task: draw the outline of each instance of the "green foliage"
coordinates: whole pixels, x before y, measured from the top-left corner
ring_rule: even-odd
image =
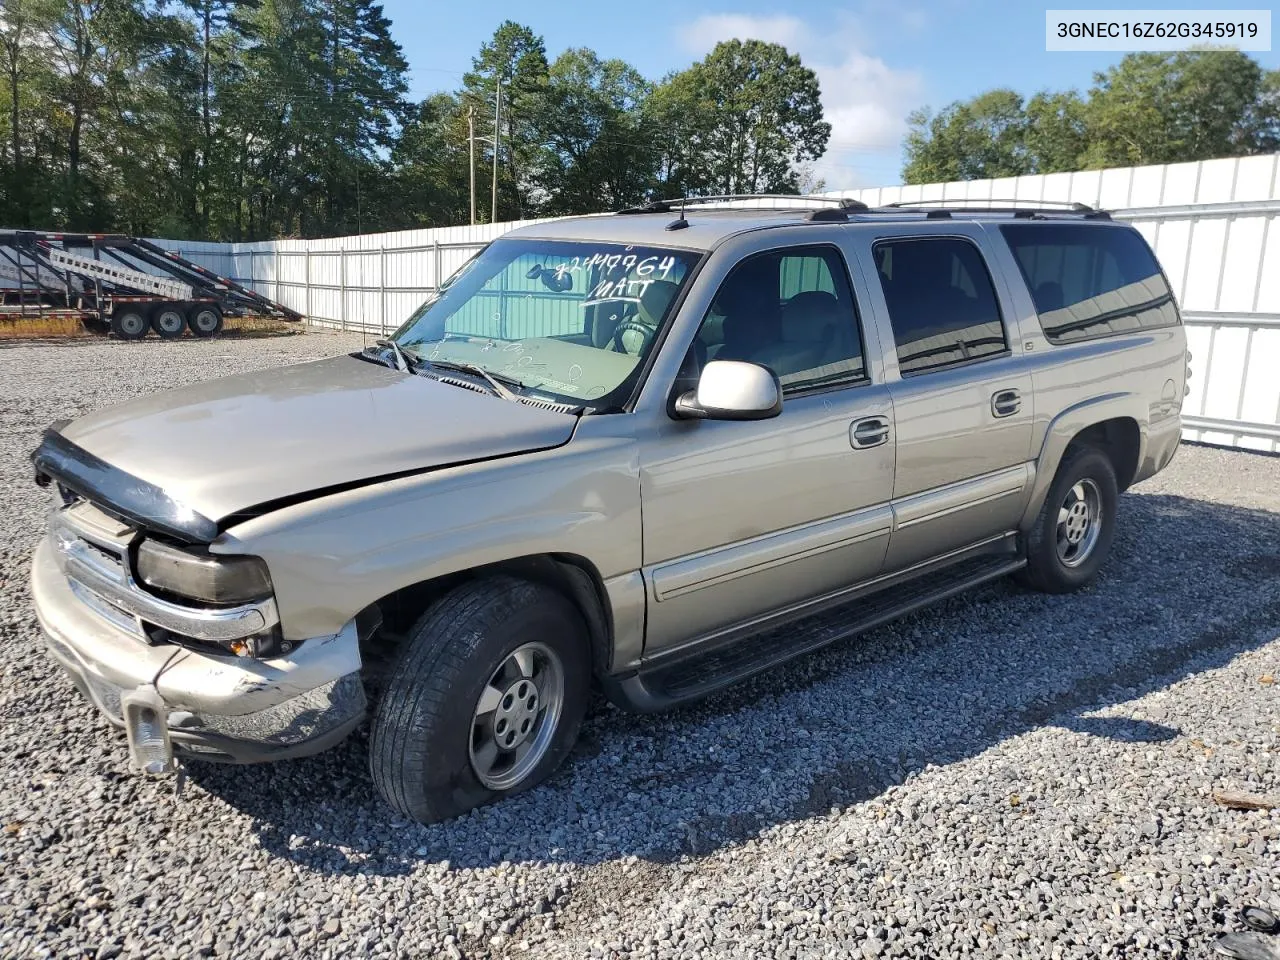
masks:
[[[471,165],[474,152],[476,214],[489,220],[495,138],[498,143],[498,219],[616,208],[679,192],[795,191],[829,137],[814,74],[781,46],[754,41],[722,43],[702,61],[654,86],[622,60],[601,60],[591,49],[569,49],[549,63],[542,38],[525,26],[506,20],[476,54],[459,90],[407,103],[406,63],[376,0],[4,0],[0,21],[0,225],[124,232],[196,239],[244,240],[280,236],[316,236],[468,222],[471,215]]]
[[[911,128],[907,137],[906,151],[909,158],[904,174],[908,182],[928,182],[1010,176],[1027,172],[1028,162],[1026,151],[1027,120],[1022,97],[1012,90],[997,89],[983,94],[966,103],[953,103],[935,115],[923,111],[912,114],[908,119]]]
[[[954,102],[935,114],[918,112],[910,117],[903,176],[908,184],[1145,164],[1181,162],[1270,152],[1280,147],[1280,71],[1264,72],[1255,60],[1235,50],[1129,54],[1110,70],[1097,74],[1086,99],[1074,91],[1039,93],[1024,104],[1013,90],[993,90],[966,102]]]
[[[1084,155],[1089,166],[1178,162],[1258,152],[1262,131],[1256,111],[1263,85],[1263,71],[1255,60],[1237,51],[1148,53],[1128,55],[1118,66],[1096,76],[1089,103],[1090,129],[1098,135]]]
[[[531,136],[536,108],[547,80],[548,66],[543,40],[527,27],[505,20],[472,61],[472,70],[465,74],[461,100],[464,109],[473,110],[477,136],[490,137],[477,162],[487,169],[492,169],[495,120],[498,124],[499,175],[497,220],[522,218],[526,213],[527,182],[537,148]],[[478,184],[478,211],[491,210],[492,179],[486,179],[483,185]],[[499,85],[503,102],[498,104]]]
[[[543,200],[542,209],[549,213],[569,213],[602,207],[616,209],[642,202],[653,185],[654,153],[649,122],[644,109],[652,87],[639,73],[620,59],[601,61],[592,50],[583,48],[564,51],[550,67],[533,107],[531,127],[535,142],[540,145],[532,181]]]
[[[469,207],[467,121],[469,112],[475,129],[477,215],[487,222],[491,203],[492,145],[498,79],[502,82],[498,218],[618,209],[657,195],[749,191],[796,192],[809,162],[822,156],[831,128],[823,120],[816,76],[781,46],[754,41],[722,43],[703,60],[655,85],[622,60],[601,60],[591,49],[568,49],[548,65],[543,41],[528,28],[508,21],[483,45],[456,98],[442,97],[423,104],[420,115],[407,125],[392,159],[403,191],[423,213],[423,223]]]
[[[676,191],[735,193],[797,193],[799,165],[822,156],[830,136],[831,125],[823,120],[817,76],[781,45],[754,40],[732,40],[719,43],[704,60],[667,79],[656,95],[652,113],[661,132],[663,183]]]

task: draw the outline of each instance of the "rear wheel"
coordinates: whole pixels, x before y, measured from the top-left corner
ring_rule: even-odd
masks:
[[[1118,489],[1114,469],[1109,458],[1095,447],[1080,447],[1068,451],[1051,486],[1039,515],[1027,536],[1027,566],[1019,573],[1019,579],[1027,585],[1044,592],[1061,593],[1078,589],[1092,581],[1109,553],[1114,536],[1118,502]]]
[[[146,335],[150,326],[148,321],[141,309],[133,307],[126,307],[113,312],[110,321],[110,329],[113,334],[124,340],[138,340]]]
[[[187,319],[189,328],[194,336],[205,338],[212,337],[223,328],[223,316],[221,312],[216,306],[202,304],[191,307]]]
[[[186,318],[182,310],[177,305],[167,305],[161,304],[154,309],[151,319],[151,328],[163,339],[174,339],[181,336],[186,326]]]
[[[574,604],[550,588],[506,576],[468,582],[443,597],[416,624],[377,706],[370,746],[371,775],[379,792],[397,810],[424,823],[437,822],[536,785],[555,771],[573,747],[588,700],[590,654],[585,625]]]

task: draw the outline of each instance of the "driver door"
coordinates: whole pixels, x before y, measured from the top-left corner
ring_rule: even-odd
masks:
[[[864,355],[864,340],[845,257],[835,244],[808,244],[763,250],[741,258],[723,280],[701,322],[686,363],[696,367],[712,359],[746,360],[768,366],[779,376],[784,396],[781,415],[761,421],[680,420],[663,415],[640,449],[644,578],[648,594],[645,656],[767,619],[772,613],[874,577],[881,570],[891,530],[895,447],[892,406],[886,386],[872,381]]]

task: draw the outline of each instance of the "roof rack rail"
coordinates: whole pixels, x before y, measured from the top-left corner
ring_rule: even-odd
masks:
[[[1031,200],[1019,199],[989,198],[977,198],[961,200],[937,199],[906,201],[897,201],[881,205],[888,208],[904,208],[934,206],[942,206],[947,208],[968,210],[973,209],[1064,209],[1079,213],[1100,212],[1095,208],[1076,201]],[[989,207],[971,206],[976,201],[990,205]],[[1018,206],[1026,203],[1033,206]]]
[[[724,195],[695,196],[658,200],[616,211],[617,215],[667,213],[687,207],[744,200],[774,200],[818,202],[831,205],[828,209],[816,212],[809,219],[838,219],[831,215],[841,210],[839,219],[843,219],[843,211],[863,211],[872,209],[860,201],[850,198],[796,194],[728,194]],[[826,217],[817,217],[818,212],[827,213]],[[764,209],[786,209],[778,206]]]
[[[970,201],[924,200],[918,201],[899,201],[872,208],[864,213],[877,214],[924,213],[927,219],[951,219],[953,214],[978,214],[991,213],[1011,215],[1015,219],[1046,219],[1058,215],[1074,215],[1087,220],[1112,220],[1109,211],[1094,208],[1082,203],[1063,201],[1038,201],[993,199],[981,201],[984,205],[975,205]]]

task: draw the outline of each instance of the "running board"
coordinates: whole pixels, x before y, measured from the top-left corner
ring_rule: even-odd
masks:
[[[1024,557],[989,554],[970,558],[943,569],[919,576],[806,617],[700,652],[694,652],[676,661],[656,663],[615,684],[617,699],[635,711],[653,712],[705,697],[738,681],[815,650],[870,629],[978,585],[1007,575],[1026,565]]]

